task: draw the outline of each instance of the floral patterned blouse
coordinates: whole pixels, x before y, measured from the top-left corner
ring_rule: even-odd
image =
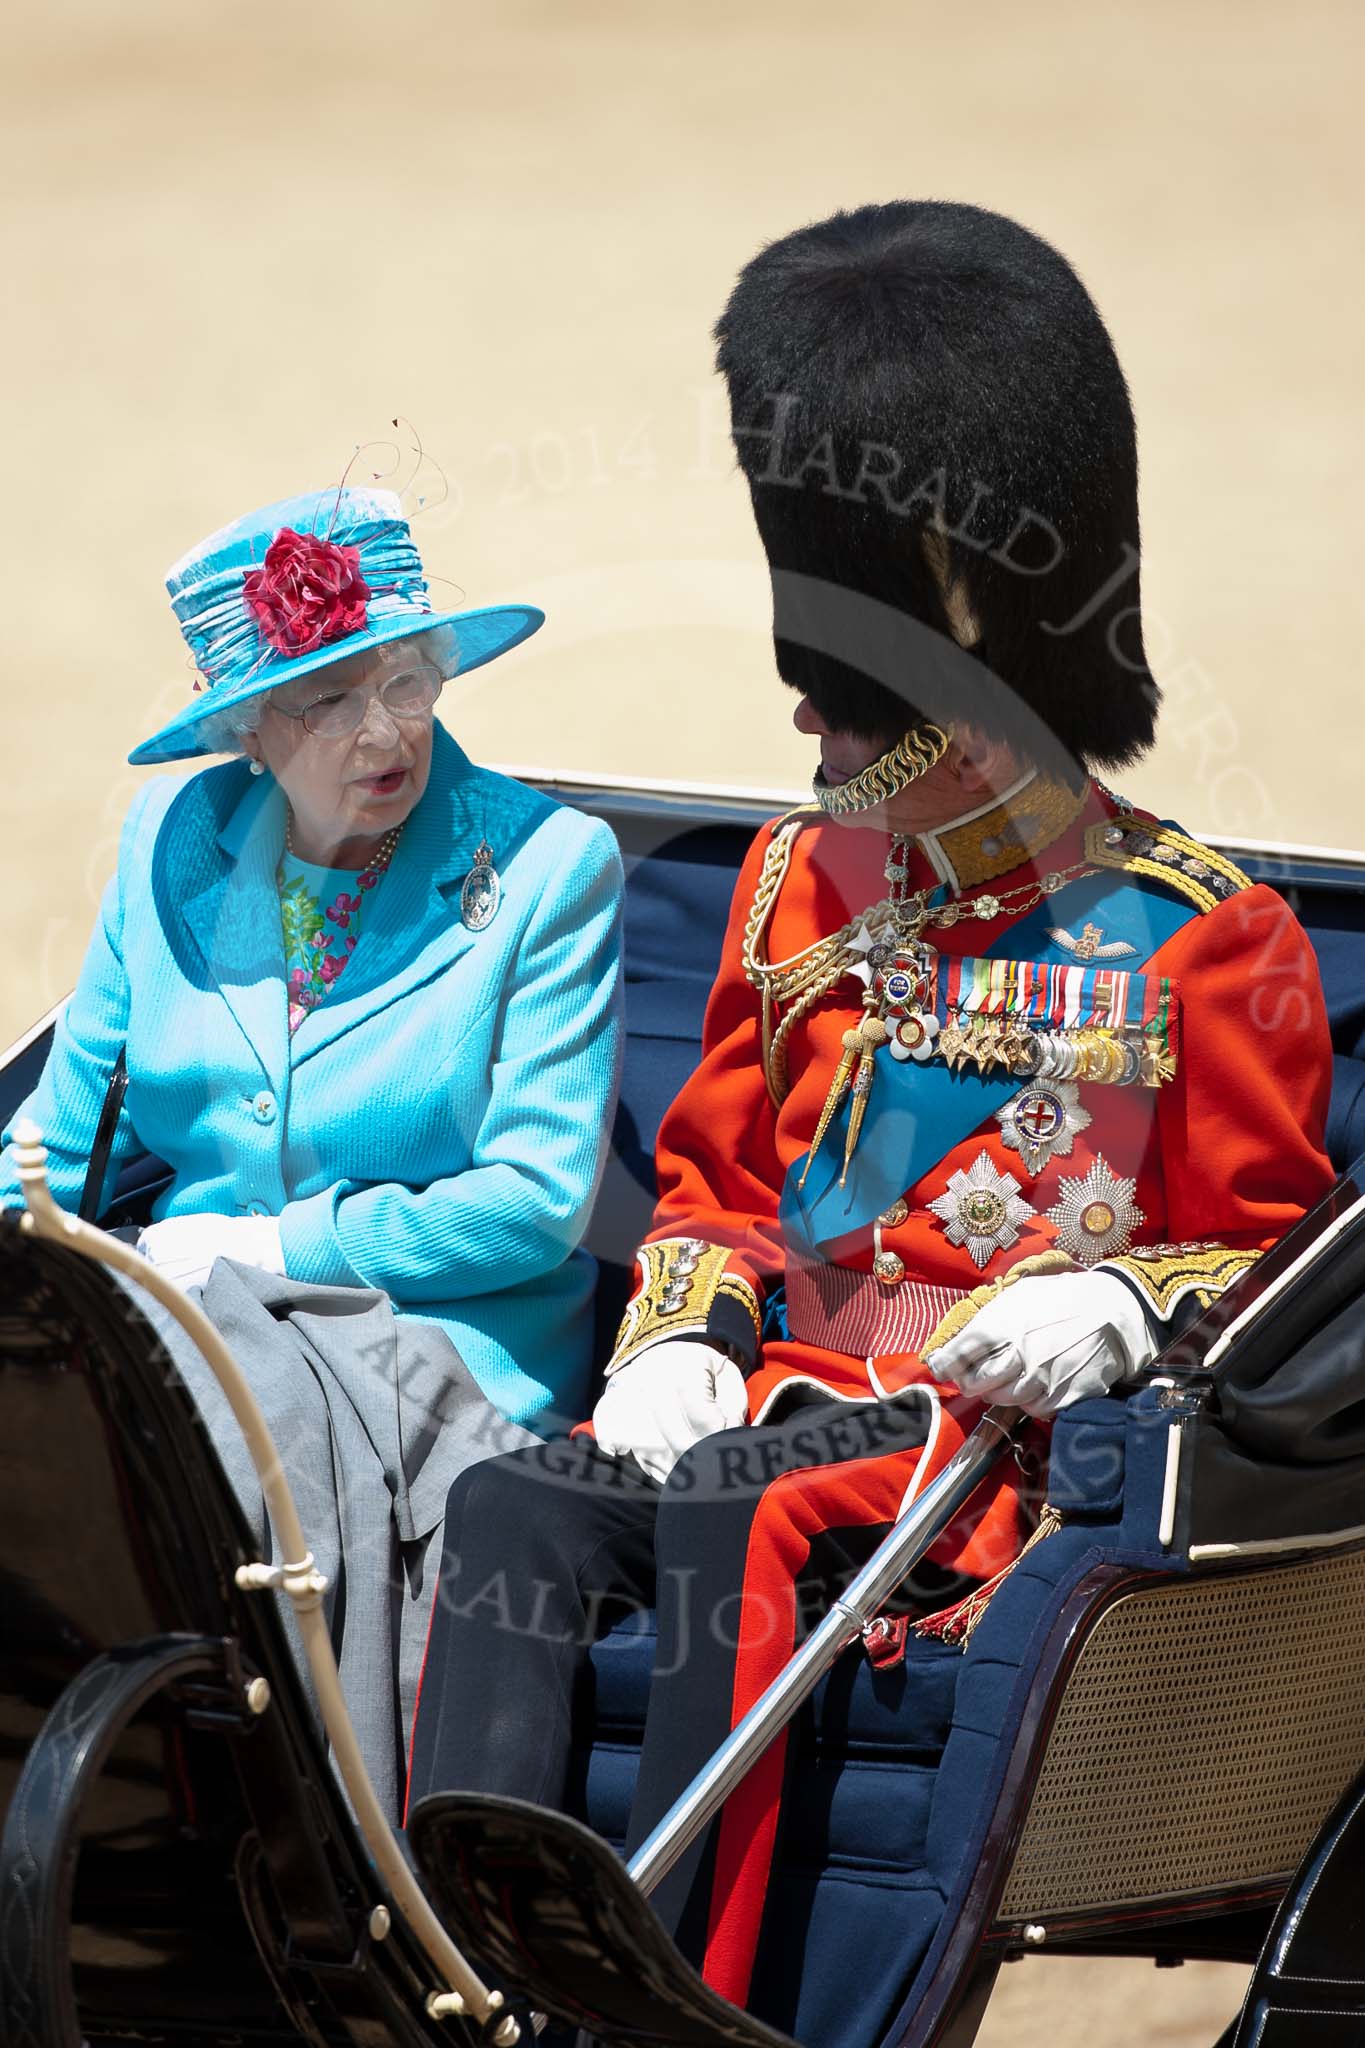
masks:
[[[368,897],[383,871],[372,867],[359,872],[309,864],[286,850],[280,859],[279,880],[288,1000],[288,1021],[291,1036],[309,1013],[321,1003],[345,967],[357,943]]]

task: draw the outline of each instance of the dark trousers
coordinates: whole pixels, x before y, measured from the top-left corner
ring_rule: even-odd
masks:
[[[449,1495],[443,1555],[414,1726],[409,1800],[454,1787],[511,1795],[554,1807],[564,1805],[574,1731],[573,1702],[593,1641],[625,1613],[657,1606],[659,1643],[626,1851],[637,1848],[726,1734],[752,1691],[777,1669],[887,1532],[924,1443],[931,1413],[918,1388],[902,1399],[854,1404],[820,1399],[774,1424],[721,1433],[690,1450],[661,1490],[632,1461],[606,1457],[589,1438],[540,1446],[481,1463],[460,1475]],[[652,1894],[652,1903],[685,1951],[700,1960],[708,1940],[709,1896],[720,1823]],[[921,1609],[941,1603],[952,1583],[930,1570],[906,1603]],[[783,1769],[780,1742],[769,1768]]]

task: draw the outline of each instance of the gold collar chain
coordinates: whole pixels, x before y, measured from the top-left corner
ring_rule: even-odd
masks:
[[[788,1090],[787,1049],[795,1025],[846,976],[856,976],[868,988],[877,958],[923,945],[925,930],[947,930],[968,919],[985,923],[1023,916],[1076,879],[1097,871],[1092,861],[1075,862],[1005,891],[986,891],[929,908],[929,889],[906,893],[909,837],[893,839],[886,870],[890,893],[851,918],[845,925],[784,959],[773,961],[767,955],[766,932],[788,870],[795,842],[813,810],[807,806],[775,825],[746,921],[742,955],[745,978],[761,994],[764,1061],[770,1094],[780,1104]],[[946,862],[956,888],[970,887],[1017,867],[1041,846],[1055,843],[1075,820],[1086,802],[1086,795],[1036,777],[990,809],[920,839],[938,854],[930,863],[941,871]]]
[[[751,918],[745,944],[745,975],[761,994],[763,1057],[769,1095],[779,1106],[790,1089],[786,1055],[794,1027],[849,974],[867,983],[872,949],[884,947],[888,956],[916,945],[925,928],[948,929],[967,917],[986,922],[1008,914],[1021,916],[1080,877],[1097,871],[1084,863],[1077,863],[1000,894],[990,894],[928,909],[924,890],[902,903],[887,898],[798,956],[770,966],[756,957],[765,917]],[[778,1005],[789,1005],[779,1017]]]
[[[925,889],[907,897],[904,885],[911,835],[893,837],[886,871],[891,893],[855,916],[846,925],[779,962],[766,958],[763,945],[766,929],[789,866],[794,842],[811,814],[805,806],[774,829],[746,922],[742,964],[749,982],[779,1002],[794,999],[814,982],[825,979],[864,927],[876,931],[894,924],[910,943],[927,924],[945,930],[967,917],[989,921],[1003,914],[1022,915],[1078,875],[1094,870],[1080,862],[1004,892],[985,892],[974,898],[959,898],[930,912]],[[1087,795],[1036,776],[1018,792],[974,818],[919,836],[936,867],[948,866],[954,888],[970,888],[1017,868],[1036,850],[1056,842],[1082,812]]]
[[[780,882],[780,876],[765,899],[762,876],[746,928],[744,955],[745,978],[777,1002],[792,1000],[817,981],[823,984],[822,992],[865,959],[869,941],[893,947],[913,945],[926,928],[945,930],[967,919],[991,922],[1005,915],[1021,917],[1078,878],[1098,871],[1084,860],[1047,873],[1037,880],[1000,892],[988,892],[930,908],[926,889],[902,899],[886,897],[862,911],[838,930],[782,961],[772,962],[760,958],[759,946]]]

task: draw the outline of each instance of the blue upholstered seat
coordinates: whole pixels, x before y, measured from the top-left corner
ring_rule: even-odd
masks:
[[[911,1638],[903,1666],[877,1672],[861,1656],[847,1655],[824,1680],[794,1729],[785,1822],[753,1985],[754,2009],[798,2039],[836,2048],[880,2042],[930,1955],[950,1901],[972,1869],[993,1773],[1015,1724],[1040,1642],[1077,1579],[1101,1560],[1161,1571],[1182,1571],[1185,1558],[1155,1546],[1165,1432],[1152,1429],[1152,1395],[1127,1402],[1093,1400],[1068,1411],[1056,1428],[1048,1497],[1068,1515],[1068,1525],[1031,1551],[997,1592],[964,1653],[931,1638]],[[580,1759],[580,1807],[591,1824],[620,1847],[632,1790],[655,1638],[648,1616],[614,1629],[593,1651],[595,1740]],[[856,1967],[791,1969],[792,1954],[856,1960]]]

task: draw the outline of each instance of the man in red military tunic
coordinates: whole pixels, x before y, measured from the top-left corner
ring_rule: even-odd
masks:
[[[769,246],[743,272],[718,329],[737,445],[772,572],[777,666],[820,753],[814,802],[760,832],[739,877],[698,1068],[665,1118],[658,1145],[659,1206],[588,1440],[477,1466],[451,1493],[444,1567],[415,1733],[412,1793],[455,1784],[558,1804],[566,1797],[573,1691],[594,1632],[624,1602],[657,1602],[661,1641],[629,1838],[637,1844],[785,1661],[811,1619],[995,1399],[1039,1417],[1139,1372],[1183,1319],[1227,1286],[1331,1185],[1322,1143],[1331,1061],[1315,961],[1287,906],[1216,853],[1113,796],[1092,774],[1133,760],[1153,739],[1157,698],[1140,633],[1134,431],[1125,386],[1098,312],[1060,255],[1013,223],[965,206],[904,203],[845,214]],[[715,1988],[745,2003],[778,1825],[784,1760],[779,1739],[652,1901]],[[1030,1529],[1016,1475],[999,1475],[939,1543],[905,1597],[920,1619],[1008,1567]]]

